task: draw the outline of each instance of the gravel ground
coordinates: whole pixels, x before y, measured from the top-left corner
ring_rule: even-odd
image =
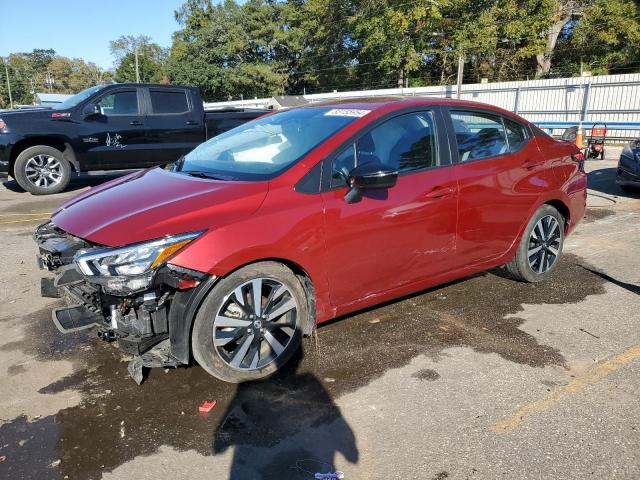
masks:
[[[614,184],[615,160],[588,161],[591,188],[587,216],[566,243],[562,264],[549,282],[533,285],[514,282],[491,271],[329,323],[318,330],[317,341],[306,343],[302,353],[284,372],[267,381],[239,387],[218,382],[197,366],[167,371],[154,369],[143,386],[136,386],[126,373],[127,359],[119,350],[85,333],[60,335],[49,319],[56,301],[40,298],[31,231],[63,200],[105,179],[73,182],[71,191],[46,198],[18,192],[13,181],[0,186],[0,306],[0,452],[0,478],[76,479],[185,478],[198,479],[313,478],[313,472],[341,469],[347,478],[449,479],[542,478],[640,478],[640,261],[640,197],[622,193]],[[209,416],[199,417],[196,406],[207,398],[219,402]]]

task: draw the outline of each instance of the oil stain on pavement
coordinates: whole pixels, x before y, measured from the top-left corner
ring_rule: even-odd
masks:
[[[591,207],[586,209],[585,215],[583,219],[582,218],[582,223],[592,223],[599,220],[615,215],[615,211],[611,209],[607,208],[597,207]]]
[[[536,285],[516,282],[495,273],[485,273],[320,326],[317,337],[305,341],[304,354],[270,379],[238,386],[217,381],[197,366],[172,370],[153,369],[144,384],[138,387],[128,376],[126,358],[117,348],[82,333],[62,335],[51,325],[49,308],[26,318],[25,340],[1,348],[20,349],[42,361],[50,359],[73,360],[76,372],[40,390],[46,394],[74,388],[82,393],[81,404],[29,423],[23,416],[0,425],[4,473],[13,478],[95,478],[140,455],[152,454],[163,444],[182,450],[191,449],[208,456],[234,447],[234,468],[239,472],[252,470],[250,449],[277,445],[298,434],[311,435],[325,427],[332,429],[331,446],[313,452],[329,461],[338,450],[350,461],[357,462],[358,453],[352,431],[334,402],[339,396],[355,390],[382,376],[389,369],[402,367],[422,353],[437,362],[444,350],[461,345],[482,353],[498,354],[506,360],[535,367],[565,364],[561,352],[542,344],[519,328],[524,321],[516,317],[523,304],[563,304],[580,302],[590,295],[604,294],[604,279],[581,267],[583,260],[567,254],[550,280]],[[284,478],[309,478],[288,468],[307,450],[293,444],[288,451],[278,450],[263,468]],[[205,418],[196,414],[199,402],[215,397],[218,406]],[[444,381],[436,371],[424,371],[417,377],[429,381]]]

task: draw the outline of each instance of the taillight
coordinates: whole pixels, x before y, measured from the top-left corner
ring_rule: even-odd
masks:
[[[582,173],[585,171],[584,167],[585,161],[585,157],[584,153],[580,152],[579,152],[572,154],[572,159],[576,162],[578,163],[579,169]]]

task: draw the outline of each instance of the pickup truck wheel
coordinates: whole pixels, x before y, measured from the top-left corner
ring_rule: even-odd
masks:
[[[62,152],[52,147],[42,145],[30,147],[21,152],[16,159],[14,167],[14,177],[19,185],[26,191],[34,195],[44,195],[58,193],[65,189],[70,181],[71,173],[71,168],[69,162],[64,159]]]
[[[564,218],[555,208],[549,205],[543,205],[536,212],[530,220],[523,234],[514,259],[506,267],[507,272],[515,279],[526,282],[538,282],[544,280],[556,268],[562,254],[565,224]]]
[[[283,265],[275,262],[260,262],[240,269],[220,281],[205,298],[194,321],[192,344],[194,358],[210,374],[224,381],[236,383],[261,379],[273,373],[286,363],[300,346],[301,338],[301,326],[307,319],[308,313],[305,291],[299,280],[292,271]]]

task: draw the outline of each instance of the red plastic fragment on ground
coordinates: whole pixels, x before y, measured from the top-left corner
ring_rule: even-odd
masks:
[[[204,401],[198,408],[200,413],[209,413],[215,406],[217,402],[216,400],[211,400],[213,401]]]

